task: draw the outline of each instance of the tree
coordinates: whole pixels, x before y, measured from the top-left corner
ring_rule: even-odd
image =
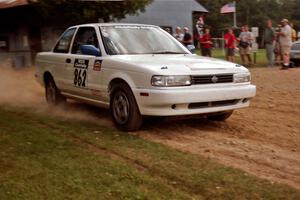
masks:
[[[73,0],[31,0],[30,3],[39,14],[44,24],[54,23],[57,24],[75,24],[91,22],[96,22],[101,19],[106,22],[111,21],[118,19],[124,18],[128,14],[134,14],[139,11],[144,11],[146,5],[152,2],[152,0],[135,0],[113,1],[95,1]]]
[[[262,31],[265,26],[266,21],[269,19],[273,20],[274,24],[278,23],[284,18],[290,19],[290,20],[295,22],[296,25],[300,25],[300,16],[299,12],[300,6],[300,0],[237,0],[237,20],[239,28],[244,24],[248,24],[250,26],[258,26]],[[229,27],[233,25],[233,15],[229,14],[221,15],[220,12],[221,7],[228,3],[232,2],[234,0],[196,0],[200,3],[207,8],[209,12],[206,18],[206,22],[212,29],[216,36],[220,37],[223,29]]]
[[[299,13],[300,7],[300,0],[293,0],[295,1],[293,9],[292,17],[292,21],[293,21],[296,27],[297,30],[297,27],[299,31],[300,27],[300,11]]]

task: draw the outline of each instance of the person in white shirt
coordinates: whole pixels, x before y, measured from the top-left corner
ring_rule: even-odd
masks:
[[[288,23],[288,21],[287,19],[283,19],[281,22],[282,26],[281,31],[278,33],[280,46],[281,52],[283,58],[283,62],[281,70],[282,69],[288,69],[290,64],[290,50],[292,45],[292,41],[291,36],[292,32],[291,28]]]
[[[173,35],[178,41],[182,42],[184,35],[182,32],[180,27],[176,27],[175,34]]]
[[[251,50],[251,45],[253,40],[253,36],[251,32],[249,32],[249,28],[248,25],[244,25],[242,28],[242,32],[240,34],[239,39],[238,37],[240,52],[241,58],[244,65],[246,64],[246,60],[248,60],[248,66],[250,66],[252,65]]]

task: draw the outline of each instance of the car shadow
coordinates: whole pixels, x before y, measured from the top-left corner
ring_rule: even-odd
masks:
[[[156,133],[154,132],[185,132],[190,129],[195,129],[205,131],[215,131],[220,129],[229,128],[231,123],[215,121],[208,120],[205,116],[201,115],[193,115],[191,116],[187,116],[165,117],[145,117],[144,122],[141,128],[138,132],[142,132],[144,131]],[[70,114],[71,116],[74,112],[83,116],[83,117],[78,120],[84,119],[85,115],[87,119],[93,119],[88,121],[90,121],[98,125],[115,128],[112,121],[111,115],[109,110],[79,102],[71,100],[69,100],[63,107],[64,112]]]
[[[195,116],[171,117],[153,117],[145,119],[142,129],[143,130],[147,130],[149,131],[159,129],[161,130],[166,129],[170,131],[171,130],[185,130],[188,128],[194,128],[203,130],[208,131],[212,131],[220,128],[224,128],[224,126],[228,123],[224,122],[208,120],[205,116],[197,115],[193,115]]]

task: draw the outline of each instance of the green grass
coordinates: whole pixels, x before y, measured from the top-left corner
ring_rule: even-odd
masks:
[[[265,51],[264,49],[259,49],[257,53],[256,54],[256,63],[252,66],[255,67],[266,67],[267,65],[267,61]],[[225,55],[223,51],[224,50],[218,49],[214,49],[212,52],[212,57],[225,60]],[[241,59],[239,55],[236,55],[236,62],[240,64],[242,64],[242,63]],[[197,51],[196,49],[196,54],[201,55],[199,48]],[[252,54],[252,58],[254,62],[254,54]]]
[[[119,132],[113,129],[86,122],[58,119],[40,114],[31,114],[29,110],[17,110],[13,108],[6,108],[0,107],[0,200],[15,199],[109,199],[238,199],[300,199],[300,193],[286,185],[272,184],[267,181],[249,175],[245,172],[218,164],[209,159],[171,149],[163,145],[150,142],[134,136]]]

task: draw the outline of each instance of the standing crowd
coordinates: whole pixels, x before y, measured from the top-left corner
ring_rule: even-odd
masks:
[[[263,41],[265,45],[267,58],[269,67],[272,67],[276,64],[280,64],[282,65],[281,69],[287,69],[291,66],[290,59],[290,51],[292,44],[292,42],[297,40],[296,32],[293,28],[293,24],[288,21],[287,19],[283,19],[277,28],[273,28],[271,19],[267,21],[263,36]],[[237,51],[239,52],[243,65],[247,66],[251,66],[253,63],[251,55],[252,46],[256,39],[253,35],[249,30],[249,26],[246,24],[242,26],[241,31],[238,37],[235,36],[233,28],[228,28],[227,32],[224,36],[224,43],[226,54],[226,59],[231,62],[235,62],[235,55]],[[184,27],[183,34],[180,27],[177,27],[174,37],[194,53],[195,47],[199,42],[202,56],[212,57],[212,53],[213,43],[212,37],[210,33],[210,29],[204,26],[204,21],[201,16],[196,24],[196,28],[193,37],[192,35],[187,27]]]
[[[291,66],[290,59],[290,50],[293,42],[297,40],[297,37],[295,29],[293,27],[293,23],[289,23],[288,19],[283,19],[280,24],[278,24],[277,28],[273,28],[271,19],[267,21],[267,26],[264,32],[264,37],[263,37],[266,48],[266,52],[268,61],[268,66],[271,67],[275,65],[273,64],[280,64],[281,62],[282,68],[280,69],[287,69]]]
[[[249,31],[249,26],[246,24],[242,26],[241,32],[238,38],[236,38],[233,32],[233,28],[229,28],[227,33],[224,36],[225,45],[226,53],[226,59],[229,61],[234,62],[235,60],[235,53],[237,49],[236,47],[238,47],[238,48],[242,62],[245,66],[250,66],[253,64],[251,54],[252,54],[251,49],[251,47],[254,41],[253,33]]]

